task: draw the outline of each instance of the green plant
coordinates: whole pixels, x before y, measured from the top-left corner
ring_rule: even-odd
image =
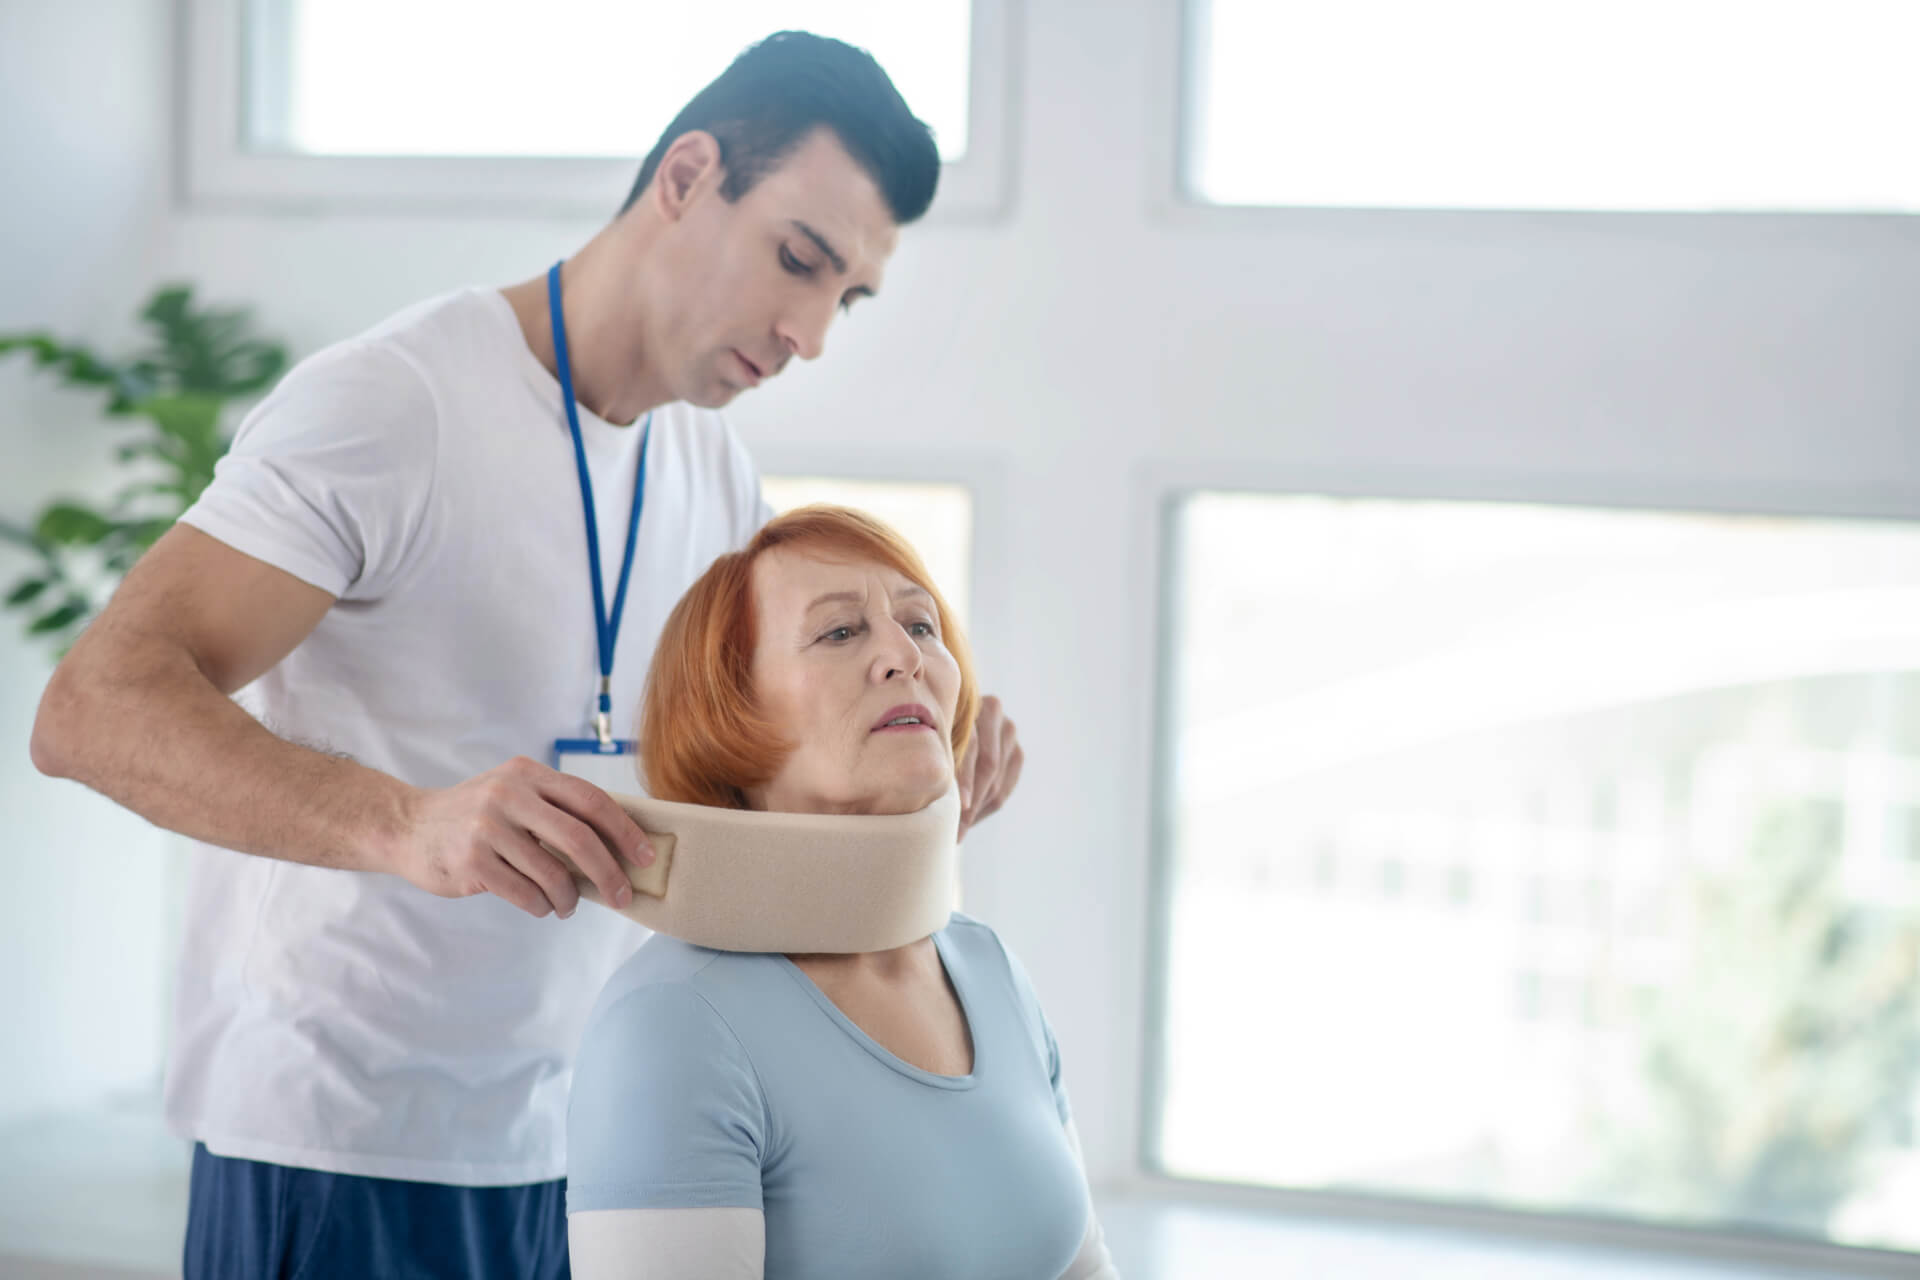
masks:
[[[48,637],[62,655],[128,569],[202,493],[231,440],[221,427],[231,402],[264,391],[284,372],[288,358],[284,345],[254,335],[248,311],[195,306],[190,285],[169,285],[156,290],[138,314],[151,334],[151,345],[128,360],[113,361],[43,333],[0,335],[0,356],[22,351],[69,386],[105,392],[107,418],[130,429],[130,437],[117,446],[116,457],[136,470],[103,510],[73,498],[51,500],[25,527],[0,518],[0,541],[15,543],[39,563],[4,595],[4,607],[29,612],[28,635]]]

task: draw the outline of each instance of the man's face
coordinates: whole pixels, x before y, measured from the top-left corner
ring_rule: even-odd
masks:
[[[703,181],[672,230],[654,345],[677,399],[713,409],[781,371],[792,357],[814,359],[823,349],[827,331],[837,313],[879,290],[881,273],[896,244],[899,230],[876,183],[847,153],[830,129],[821,128],[802,141],[786,159],[735,203],[720,195],[718,178]]]

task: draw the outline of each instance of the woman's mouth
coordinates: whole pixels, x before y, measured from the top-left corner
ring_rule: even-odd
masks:
[[[935,726],[932,715],[928,709],[918,704],[908,704],[889,709],[871,728],[870,732],[904,732],[918,730],[933,730]]]

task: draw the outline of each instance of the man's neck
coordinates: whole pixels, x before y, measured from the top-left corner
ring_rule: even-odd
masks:
[[[598,288],[594,266],[613,249],[598,237],[562,266],[562,294],[574,398],[596,416],[616,425],[629,425],[670,398],[644,363],[632,355],[635,344],[628,317],[607,305],[609,301]],[[550,314],[547,279],[545,274],[501,289],[517,319],[529,350],[555,378],[560,377]]]

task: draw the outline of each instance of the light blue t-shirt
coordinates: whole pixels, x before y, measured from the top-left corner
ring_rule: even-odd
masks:
[[[932,938],[962,1005],[973,1038],[973,1071],[962,1078],[932,1074],[901,1061],[856,1027],[796,965],[780,955],[713,951],[656,935],[617,971],[598,998],[577,1057],[569,1111],[568,1212],[632,1208],[753,1207],[764,1212],[767,1280],[1056,1277],[1073,1261],[1090,1213],[1083,1175],[1063,1132],[1068,1113],[1056,1046],[1025,973],[988,927],[958,913]]]

